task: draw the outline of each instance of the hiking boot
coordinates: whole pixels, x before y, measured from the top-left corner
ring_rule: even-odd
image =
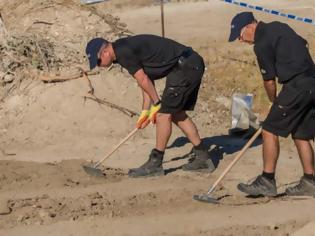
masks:
[[[182,166],[182,168],[185,172],[186,171],[205,170],[211,172],[215,171],[215,167],[211,159],[207,150],[199,150],[193,149],[193,151],[190,155],[191,157],[191,161],[188,163]]]
[[[157,150],[153,149],[150,154],[149,159],[148,161],[138,168],[130,169],[128,173],[129,177],[134,177],[134,178],[138,177],[157,176],[164,175],[164,171],[162,166],[163,154],[159,153]]]
[[[194,150],[194,148],[192,148],[191,151],[183,156],[182,155],[182,159],[188,159],[188,162],[192,162],[195,158],[196,156]]]
[[[296,186],[290,187],[285,190],[285,193],[290,196],[310,196],[315,197],[315,181],[313,180],[311,180],[303,176],[300,181]]]
[[[264,196],[268,196],[272,197],[277,195],[276,181],[274,180],[275,179],[271,180],[261,175],[260,175],[250,184],[239,183],[237,187],[240,191],[252,196],[258,196],[262,195]]]

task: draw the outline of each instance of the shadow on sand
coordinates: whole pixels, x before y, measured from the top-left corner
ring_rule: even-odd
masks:
[[[249,140],[238,136],[222,135],[217,136],[207,137],[202,139],[202,140],[208,148],[210,157],[216,167],[218,166],[220,161],[222,160],[224,155],[232,154],[241,150]],[[166,148],[169,149],[176,147],[181,147],[190,142],[186,137],[178,137],[173,143]],[[175,157],[168,161],[163,162],[165,163],[175,161],[183,159],[189,158],[188,161],[193,161],[193,156],[189,153],[179,157]],[[262,144],[262,140],[259,136],[251,146],[254,147]],[[182,168],[180,167],[173,168],[165,170],[166,174],[170,173],[176,170]]]

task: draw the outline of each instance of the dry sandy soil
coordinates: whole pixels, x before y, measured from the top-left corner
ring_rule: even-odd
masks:
[[[88,67],[83,51],[87,40],[93,36],[100,35],[111,40],[128,34],[149,33],[160,34],[160,6],[148,1],[117,0],[83,7],[77,1],[63,0],[55,1],[23,0],[9,1],[0,0],[0,11],[9,35],[16,38],[9,38],[9,46],[1,45],[1,73],[0,132],[0,236],[25,235],[207,235],[315,235],[315,200],[311,198],[291,198],[281,195],[276,198],[250,198],[237,191],[236,184],[250,180],[261,171],[261,139],[256,142],[227,176],[214,195],[220,199],[219,206],[192,201],[192,195],[205,193],[219,175],[248,140],[227,136],[230,125],[230,97],[235,92],[252,92],[255,96],[254,110],[263,118],[268,106],[251,46],[226,42],[229,30],[229,23],[234,14],[245,9],[217,1],[173,1],[165,5],[166,36],[193,47],[205,58],[207,69],[196,110],[191,113],[209,147],[210,153],[218,168],[211,174],[202,172],[188,173],[182,171],[180,167],[189,160],[185,154],[190,151],[191,146],[176,127],[165,155],[164,167],[168,174],[162,177],[131,179],[126,175],[129,168],[136,167],[144,162],[154,144],[154,126],[140,131],[128,141],[103,164],[104,178],[96,178],[86,175],[81,166],[90,162],[99,160],[133,129],[137,118],[105,105],[83,98],[89,90],[86,78],[59,83],[44,83],[37,78],[44,74],[64,75],[78,72],[75,66]],[[141,94],[135,82],[126,72],[115,66],[111,71],[100,70],[98,74],[89,76],[97,97],[135,112],[140,112]],[[281,139],[282,150],[277,172],[277,182],[280,194],[289,185],[294,184],[302,174],[297,154],[290,140]],[[314,0],[253,1],[249,2],[311,18],[315,12]],[[288,23],[310,43],[312,54],[315,58],[314,26],[261,13],[256,13],[257,18],[266,21],[279,20]],[[158,83],[158,91],[163,91],[163,81]],[[10,50],[4,55],[4,48]],[[7,73],[5,65],[11,70]]]

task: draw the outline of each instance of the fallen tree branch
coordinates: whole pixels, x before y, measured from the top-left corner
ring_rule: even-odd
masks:
[[[17,154],[15,153],[8,153],[4,150],[1,148],[0,147],[0,152],[5,156],[13,156]]]
[[[38,78],[44,82],[46,83],[50,83],[63,82],[76,79],[82,78],[84,75],[85,72],[88,75],[94,75],[99,74],[99,71],[87,71],[83,72],[81,71],[73,75],[67,76],[63,76],[53,77],[46,75],[39,75]]]
[[[42,24],[49,25],[53,25],[53,23],[44,21],[36,20],[32,23],[35,24]]]
[[[91,82],[89,78],[88,77],[87,72],[85,72],[83,68],[79,67],[77,68],[83,73],[83,77],[88,81],[88,83],[90,90],[89,89],[88,94],[94,95],[94,87],[93,87]]]
[[[92,100],[98,103],[99,104],[101,104],[109,106],[111,108],[116,109],[131,117],[135,116],[135,115],[139,116],[139,114],[138,113],[123,107],[117,105],[107,101],[104,99],[100,99],[94,96],[93,97],[89,96],[85,96],[83,97],[85,100],[88,99]]]

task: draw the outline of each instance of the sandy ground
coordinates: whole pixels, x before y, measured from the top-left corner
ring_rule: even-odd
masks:
[[[0,115],[0,213],[0,235],[210,235],[314,235],[315,200],[310,198],[291,198],[281,195],[276,198],[250,198],[237,191],[236,186],[240,181],[246,182],[252,180],[261,170],[261,139],[256,142],[227,176],[214,195],[220,199],[220,205],[206,204],[192,200],[193,194],[204,194],[247,141],[226,135],[230,124],[229,102],[231,94],[236,91],[255,92],[255,109],[263,117],[266,111],[264,94],[260,92],[260,79],[251,47],[227,42],[230,18],[236,13],[245,9],[214,0],[210,1],[170,3],[165,5],[166,36],[192,46],[204,56],[207,64],[207,70],[196,111],[191,113],[209,147],[211,156],[218,168],[212,173],[195,172],[189,174],[179,168],[189,160],[184,155],[190,151],[191,146],[176,127],[165,155],[164,166],[168,175],[161,177],[130,179],[127,175],[128,169],[142,164],[147,158],[149,152],[154,145],[154,126],[139,132],[127,142],[104,163],[105,178],[90,177],[82,170],[82,165],[102,158],[105,154],[134,128],[136,117],[130,117],[119,111],[82,98],[88,91],[87,81],[82,79],[63,83],[49,84],[33,81],[25,92],[10,96],[1,104]],[[140,112],[141,94],[135,83],[126,72],[121,73],[118,67],[108,72],[103,70],[99,75],[89,77],[95,89],[96,95],[121,106]],[[97,5],[101,12],[110,11],[128,25],[128,29],[135,33],[149,33],[160,34],[160,9],[158,5],[145,4],[142,0],[133,5],[125,1],[126,5],[103,3]],[[290,140],[281,139],[282,148],[277,175],[278,192],[282,193],[287,186],[295,183],[302,174],[297,154]],[[315,2],[308,0],[291,1],[285,0],[274,2],[259,0],[260,5],[312,18],[314,14]],[[314,49],[314,26],[261,13],[256,16],[264,21],[279,20],[288,23],[309,41]],[[65,32],[68,36],[77,32],[69,25]],[[86,27],[91,23],[76,20],[76,24]],[[79,47],[83,47],[85,38],[77,37]],[[158,82],[158,90],[162,91],[164,82]],[[11,23],[12,28],[24,27]],[[105,36],[108,29],[100,33]],[[254,4],[259,1],[248,1]]]

